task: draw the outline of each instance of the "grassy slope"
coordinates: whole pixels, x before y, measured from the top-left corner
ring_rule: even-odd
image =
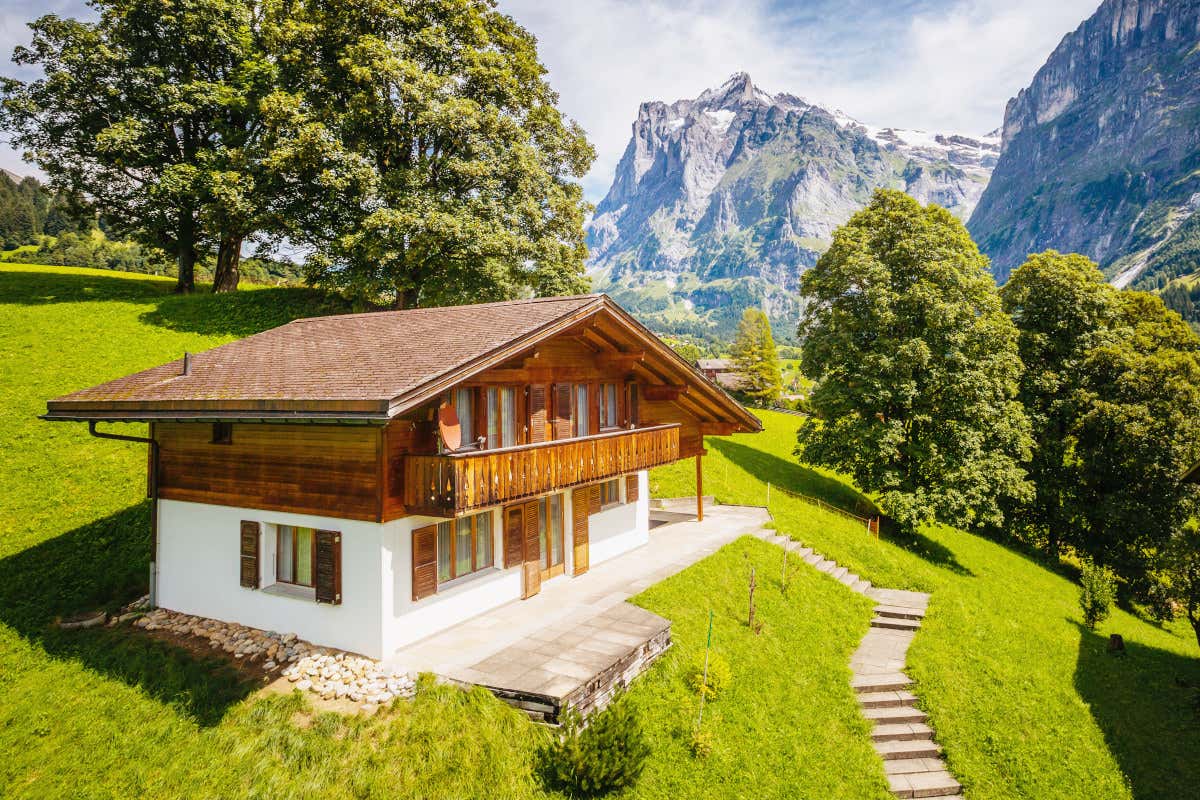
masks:
[[[1192,796],[1200,777],[1200,717],[1192,707],[1200,681],[1200,663],[1194,638],[1182,623],[1162,629],[1120,610],[1094,634],[1080,627],[1076,585],[1025,556],[990,541],[945,527],[928,530],[915,542],[872,541],[852,522],[823,517],[776,491],[770,505],[779,527],[881,586],[932,591],[931,613],[910,652],[911,673],[919,682],[918,692],[946,749],[950,765],[974,798],[1170,798]],[[764,481],[851,504],[855,492],[832,475],[798,466],[791,455],[797,418],[767,412],[764,434],[708,440],[704,488],[726,502],[764,503]],[[664,495],[687,494],[693,485],[691,465],[676,464],[655,472],[651,488]],[[1129,656],[1119,659],[1105,654],[1108,633],[1124,636]]]
[[[0,475],[0,753],[0,787],[11,797],[268,797],[331,796],[456,798],[545,796],[532,773],[532,754],[543,732],[485,693],[426,686],[415,699],[371,720],[305,716],[299,697],[256,700],[220,662],[199,663],[187,654],[125,629],[61,632],[48,625],[54,615],[129,599],[144,587],[148,546],[143,447],[90,439],[84,426],[37,421],[48,398],[313,312],[313,295],[297,289],[261,289],[224,297],[173,297],[170,281],[127,273],[0,264]],[[635,686],[633,699],[643,708],[655,755],[634,797],[886,797],[883,776],[848,688],[847,658],[869,622],[869,604],[794,561],[786,599],[778,586],[780,552],[756,540],[744,539],[638,597],[638,602],[675,621],[675,648]],[[715,645],[733,667],[734,685],[705,715],[717,743],[711,758],[697,763],[685,751],[696,702],[683,680],[702,646],[709,608],[715,612]],[[752,563],[760,574],[757,604],[767,630],[755,637],[743,625],[746,572]]]

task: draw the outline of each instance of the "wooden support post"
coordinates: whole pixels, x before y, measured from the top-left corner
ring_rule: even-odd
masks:
[[[698,454],[695,459],[696,465],[696,482],[697,520],[703,522],[703,485],[702,462],[702,455]]]

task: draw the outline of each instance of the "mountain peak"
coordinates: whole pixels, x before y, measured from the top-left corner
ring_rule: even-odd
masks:
[[[714,89],[707,89],[694,100],[698,104],[711,106],[719,108],[741,105],[754,99],[757,91],[750,76],[747,72],[742,71],[734,74],[718,87]]]

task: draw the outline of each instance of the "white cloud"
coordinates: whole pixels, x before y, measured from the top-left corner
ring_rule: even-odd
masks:
[[[867,123],[982,134],[1001,125],[1006,100],[1026,85],[1059,41],[1094,11],[1098,0],[967,0],[926,2],[902,13],[889,1],[772,4],[759,0],[746,2],[593,0],[547,4],[539,0],[501,0],[501,6],[538,37],[540,54],[561,97],[562,108],[585,127],[599,154],[584,186],[590,199],[598,200],[607,189],[642,100],[691,97],[742,69],[750,73],[756,84],[771,92],[786,91],[838,108]]]

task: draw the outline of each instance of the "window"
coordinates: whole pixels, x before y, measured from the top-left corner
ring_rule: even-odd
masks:
[[[486,447],[490,449],[516,446],[516,420],[515,389],[511,387],[489,387],[482,391],[486,408],[487,425],[486,438]]]
[[[600,483],[601,508],[608,507],[620,503],[620,479],[614,479]]]
[[[574,421],[575,425],[574,436],[586,436],[590,434],[589,419],[589,401],[588,388],[587,384],[578,384],[574,387],[575,397],[575,408]]]
[[[564,508],[562,495],[556,494],[537,500],[537,507],[540,550],[539,556],[543,570],[551,570],[563,564],[564,554],[563,528],[564,524],[563,513]]]
[[[232,444],[232,434],[233,424],[229,422],[217,422],[212,424],[212,443],[217,444]]]
[[[628,404],[627,411],[628,421],[630,425],[635,426],[640,423],[639,414],[639,386],[635,383],[628,383]]]
[[[310,587],[314,587],[313,573],[314,551],[314,532],[312,528],[278,525],[277,530],[277,549],[276,578],[278,582]]]
[[[493,566],[494,562],[492,524],[492,512],[484,512],[479,514],[450,521],[439,523],[437,531],[437,548],[438,582],[442,583]]]
[[[474,406],[474,400],[475,390],[471,388],[459,388],[453,394],[453,403],[459,422],[461,434],[461,448],[471,448],[477,446],[475,427]]]
[[[601,428],[614,428],[618,426],[617,393],[617,388],[615,383],[600,384],[599,411]]]

